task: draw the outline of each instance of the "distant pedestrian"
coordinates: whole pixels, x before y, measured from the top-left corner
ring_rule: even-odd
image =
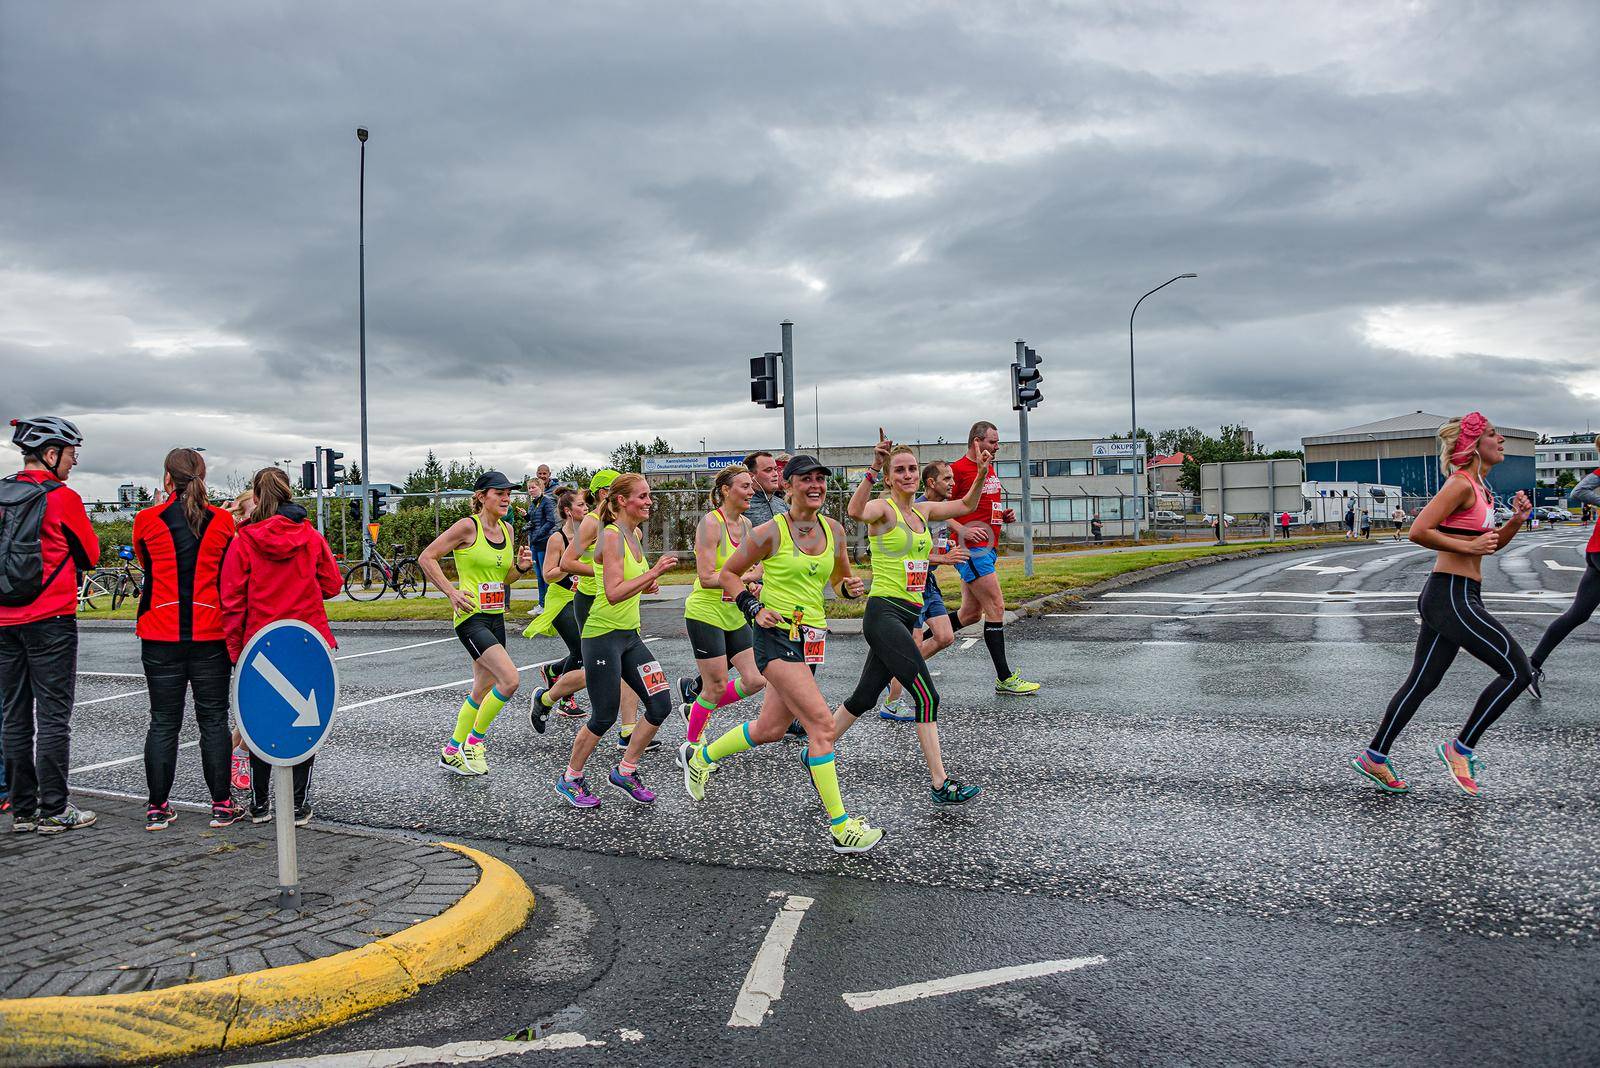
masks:
[[[754,529],[772,520],[775,515],[787,512],[788,502],[780,491],[781,475],[781,466],[771,452],[757,451],[745,457],[744,464],[755,479],[755,491],[745,514]]]
[[[540,469],[546,472],[545,476],[528,479],[526,486],[529,500],[527,522],[527,543],[532,550],[535,563],[539,602],[541,607],[547,594],[548,585],[543,575],[545,546],[551,536],[559,526],[553,493],[548,492],[548,467],[541,465]]]
[[[137,513],[132,528],[132,550],[145,572],[146,593],[140,598],[136,628],[150,703],[150,719],[143,752],[147,785],[147,830],[160,831],[177,819],[169,799],[175,775],[186,693],[192,690],[203,772],[212,803],[211,828],[222,828],[237,822],[244,814],[231,798],[229,723],[231,663],[223,636],[220,585],[223,558],[234,535],[235,522],[226,510],[208,504],[205,482],[206,466],[198,451],[180,447],[169,452],[164,462],[163,487],[166,499]]]
[[[1344,516],[1345,536],[1346,540],[1354,540],[1355,536],[1355,514],[1354,505],[1348,506]]]
[[[1099,513],[1095,513],[1091,518],[1090,527],[1092,536],[1097,543],[1103,543],[1103,524],[1102,519]]]
[[[1363,509],[1360,514],[1360,526],[1362,538],[1370,540],[1371,534],[1372,518],[1369,510]]]
[[[1290,537],[1291,518],[1289,512],[1285,511],[1279,515],[1279,523],[1283,537],[1287,541]]]
[[[297,619],[312,626],[332,648],[337,648],[322,601],[339,593],[343,582],[327,541],[306,520],[307,510],[292,501],[287,475],[277,467],[260,469],[253,479],[253,507],[224,560],[221,588],[224,637],[230,662],[236,663],[246,643],[262,628],[280,620]],[[271,822],[270,766],[252,751],[250,756],[253,799],[249,810],[252,824]],[[306,825],[313,814],[306,794],[314,756],[293,768],[294,820],[297,826]]]
[[[1394,510],[1393,517],[1395,526],[1393,538],[1397,541],[1402,540],[1403,536],[1403,532],[1407,519],[1407,515],[1403,507],[1398,507]]]
[[[13,443],[24,453],[23,471],[0,482],[0,704],[3,708],[3,753],[15,832],[57,833],[93,824],[96,815],[69,803],[67,778],[70,756],[70,718],[76,690],[78,573],[96,565],[101,549],[79,495],[65,486],[83,438],[72,422],[54,417],[14,421]]]

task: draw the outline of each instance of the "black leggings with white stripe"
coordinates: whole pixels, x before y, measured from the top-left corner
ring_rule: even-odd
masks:
[[[1422,702],[1435,690],[1461,648],[1494,669],[1498,677],[1483,690],[1458,737],[1463,746],[1474,747],[1482,734],[1532,681],[1532,670],[1527,656],[1509,632],[1483,607],[1480,581],[1435,571],[1426,582],[1417,602],[1422,625],[1410,674],[1392,699],[1370,748],[1385,755]]]
[[[1559,617],[1553,621],[1537,645],[1531,658],[1534,667],[1541,667],[1553,650],[1577,627],[1588,621],[1600,605],[1600,552],[1586,552],[1586,569],[1580,579],[1572,605]]]

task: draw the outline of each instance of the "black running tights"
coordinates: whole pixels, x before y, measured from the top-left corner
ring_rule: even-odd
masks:
[[[1587,552],[1586,557],[1586,568],[1580,579],[1573,603],[1562,615],[1552,622],[1540,640],[1530,659],[1534,667],[1541,667],[1550,654],[1575,628],[1588,621],[1600,604],[1600,552]]]
[[[936,722],[940,698],[913,632],[921,615],[918,607],[902,600],[884,597],[869,597],[863,619],[863,632],[868,644],[868,656],[855,690],[844,702],[845,711],[858,717],[873,707],[891,679],[898,679],[913,702],[916,722]]]

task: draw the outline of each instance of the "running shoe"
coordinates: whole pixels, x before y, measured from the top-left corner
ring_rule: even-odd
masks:
[[[902,696],[884,704],[879,711],[879,718],[883,720],[905,723],[914,722],[916,717],[907,710],[904,694]]]
[[[442,747],[440,753],[439,766],[451,771],[458,775],[467,776],[476,774],[467,762],[463,749],[458,749],[453,753],[449,751],[448,747]]]
[[[600,799],[590,792],[584,778],[569,779],[562,773],[555,786],[555,791],[571,805],[577,808],[593,808],[600,804]]]
[[[1023,680],[1018,673],[1014,672],[1007,679],[997,680],[994,691],[998,694],[1021,695],[1030,695],[1040,690],[1040,684]]]
[[[544,686],[547,689],[553,686],[555,681],[559,676],[558,666],[559,662],[550,662],[540,666],[541,676],[543,680]]]
[[[864,853],[873,849],[883,839],[884,830],[870,827],[864,820],[852,817],[832,828],[832,847],[834,852],[843,854]]]
[[[1542,700],[1542,694],[1541,690],[1544,673],[1541,666],[1533,666],[1532,671],[1532,678],[1527,690],[1535,700]]]
[[[686,720],[690,713],[690,708],[699,695],[701,688],[701,683],[698,676],[683,676],[678,678],[677,683],[682,705],[682,713]]]
[[[701,747],[686,742],[679,746],[679,762],[684,771],[684,782],[687,794],[696,802],[703,801],[705,796],[705,785],[718,766],[702,757]]]
[[[213,803],[209,827],[214,828],[223,828],[238,822],[245,816],[244,809],[231,799],[218,803]]]
[[[1445,765],[1457,787],[1469,796],[1478,796],[1480,788],[1476,778],[1485,763],[1474,754],[1466,755],[1459,753],[1453,742],[1445,742],[1436,747],[1435,753],[1438,759]]]
[[[39,818],[36,833],[50,835],[91,825],[96,821],[96,815],[92,810],[80,809],[69,803],[62,812],[54,816]]]
[[[981,786],[966,784],[952,778],[947,777],[945,783],[937,789],[930,789],[932,800],[936,805],[963,804],[977,796],[982,790]]]
[[[249,808],[249,818],[253,826],[272,822],[274,815],[270,800],[262,803],[252,803]]]
[[[631,738],[631,732],[624,734],[619,733],[618,740],[618,748],[619,752],[624,752],[628,749]],[[661,744],[659,736],[652,738],[645,748],[644,752],[649,752],[654,751],[660,748]]]
[[[1409,784],[1395,773],[1391,762],[1377,762],[1364,751],[1350,758],[1349,764],[1358,773],[1370,780],[1385,793],[1402,794],[1409,791]]]
[[[644,785],[637,770],[631,774],[623,774],[619,768],[614,768],[608,776],[609,783],[629,796],[635,803],[649,805],[655,802],[655,794]]]
[[[484,743],[480,741],[476,744],[469,742],[462,745],[460,752],[472,775],[485,775],[488,770]]]
[[[37,815],[32,813],[13,812],[12,832],[16,833],[32,833],[37,831],[38,825]]]
[[[313,818],[314,812],[312,807],[308,802],[296,808],[294,812],[294,825],[297,827],[303,827],[309,824]]]
[[[795,719],[787,729],[784,737],[786,741],[798,741],[805,742],[807,738],[805,729]]]
[[[548,691],[546,687],[542,687],[535,690],[532,696],[530,707],[530,721],[533,728],[539,734],[545,733],[548,719],[551,709],[545,705],[542,699],[544,694]]]
[[[582,709],[574,696],[569,695],[558,702],[556,706],[556,714],[569,719],[585,719],[588,714]]]
[[[177,819],[177,814],[170,804],[164,803],[158,806],[153,805],[147,808],[147,816],[145,828],[148,831],[158,831],[164,829]]]
[[[251,770],[248,752],[243,749],[234,749],[232,754],[230,778],[233,789],[243,792],[251,789]]]

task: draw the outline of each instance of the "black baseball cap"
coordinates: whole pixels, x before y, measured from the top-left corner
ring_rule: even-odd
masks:
[[[474,492],[495,489],[511,489],[515,488],[513,484],[503,472],[496,470],[490,470],[479,476],[475,482],[474,487]]]
[[[832,471],[811,455],[805,454],[797,454],[789,459],[782,470],[782,478],[786,480],[790,478],[820,470],[827,476],[832,477]]]

